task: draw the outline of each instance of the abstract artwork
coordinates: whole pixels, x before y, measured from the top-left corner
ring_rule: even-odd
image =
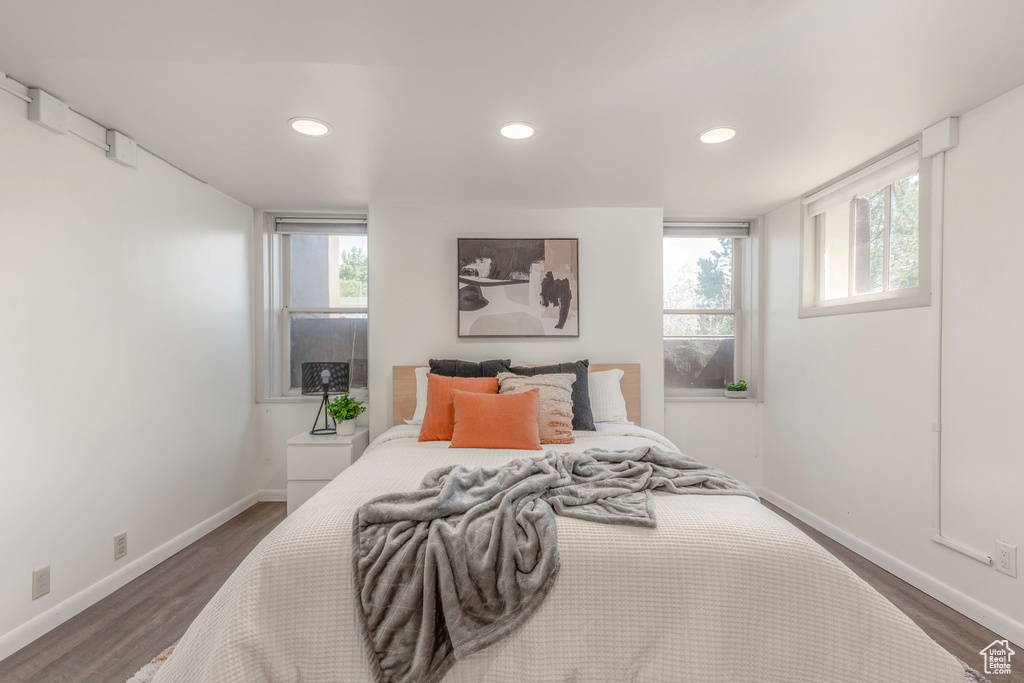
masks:
[[[459,337],[506,337],[579,336],[578,239],[460,239],[458,241]]]

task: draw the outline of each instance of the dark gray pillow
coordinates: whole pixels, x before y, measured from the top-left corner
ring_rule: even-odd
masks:
[[[595,427],[589,394],[589,359],[573,362],[568,362],[536,367],[518,366],[511,367],[511,372],[524,376],[532,376],[540,374],[555,374],[564,373],[577,375],[572,388],[573,418],[573,430],[594,431]]]
[[[430,373],[450,377],[495,377],[500,373],[509,371],[511,363],[510,359],[487,360],[479,362],[456,360],[443,360],[431,359],[429,363],[430,367]]]

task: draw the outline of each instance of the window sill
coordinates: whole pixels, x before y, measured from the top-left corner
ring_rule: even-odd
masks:
[[[257,397],[255,401],[258,404],[287,404],[310,403],[319,403],[322,399],[322,394],[314,395],[280,395],[268,397]],[[368,397],[366,388],[357,388],[350,391],[351,397],[361,400],[368,407],[370,402]],[[331,396],[337,395],[332,392]]]
[[[827,306],[803,307],[798,311],[798,319],[847,314],[852,314],[930,306],[931,302],[930,294],[919,294],[908,296],[900,296],[873,300],[831,305]]]
[[[742,399],[732,399],[721,396],[664,396],[665,404],[672,403],[684,404],[701,403],[756,404],[762,403],[762,400],[756,397],[749,397]]]
[[[268,403],[280,403],[284,404],[295,403],[319,403],[322,399],[322,395],[312,396],[285,396],[263,397],[255,399],[257,404]]]

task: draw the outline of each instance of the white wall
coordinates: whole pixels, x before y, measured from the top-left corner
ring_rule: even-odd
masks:
[[[762,404],[751,399],[734,400],[724,399],[705,401],[665,402],[665,435],[685,453],[705,463],[718,468],[754,487],[762,485],[761,430]]]
[[[372,437],[391,426],[391,366],[426,363],[429,358],[455,357],[474,360],[501,357],[520,363],[545,363],[589,358],[593,363],[640,363],[643,380],[642,424],[659,432],[664,430],[663,371],[661,336],[661,267],[662,213],[660,209],[460,209],[403,207],[371,205],[369,213],[369,358]],[[457,338],[456,238],[460,237],[517,237],[579,237],[580,282],[580,338],[506,340]]]
[[[311,428],[313,420],[317,413],[318,403],[310,400],[296,400],[290,402],[256,404],[259,458],[257,469],[257,484],[263,498],[279,498],[285,494],[287,482],[286,469],[286,443],[288,439]]]
[[[946,254],[943,350],[943,533],[993,554],[996,537],[1024,549],[1024,448],[1020,435],[1021,405],[1018,389],[1011,387],[1009,399],[1004,390],[1008,379],[1012,387],[1024,376],[1024,357],[1017,346],[1024,337],[1024,280],[1022,276],[1024,197],[1024,86],[961,117],[959,146],[946,155]],[[1024,623],[1024,571],[1015,579],[983,568],[969,575],[981,577],[980,598]]]
[[[931,541],[932,364],[935,345],[932,307],[798,320],[800,256],[800,206],[795,201],[767,216],[768,259],[763,486],[989,609],[1018,633],[1024,620],[1024,584]],[[1020,218],[1024,213],[1024,169],[1019,160],[1024,157],[1024,89],[1018,89],[961,117],[960,146],[947,154],[944,369],[943,533],[983,552],[992,553],[995,538],[1024,546],[1024,460],[1017,429],[1019,406],[1012,388],[1008,394],[996,388],[1006,377],[1014,381],[1024,373],[1024,358],[1013,346],[1024,335],[1019,262],[1024,247]]]
[[[72,136],[55,135],[26,120],[27,105],[9,96],[0,98],[0,340],[0,478],[3,482],[0,510],[0,637],[255,491],[251,317],[251,209],[140,151],[138,171],[108,161],[100,150]],[[31,601],[31,570],[48,563],[52,568],[50,595]],[[129,557],[113,562],[113,535],[128,530]]]

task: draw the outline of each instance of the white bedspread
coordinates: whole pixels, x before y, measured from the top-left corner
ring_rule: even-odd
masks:
[[[502,641],[458,663],[444,680],[451,683],[592,682],[761,682],[852,683],[885,682],[958,683],[966,679],[961,665],[872,588],[794,527],[752,499],[738,496],[677,496],[656,493],[657,529],[602,525],[558,516],[561,572],[547,600],[522,628]],[[364,683],[370,680],[354,615],[351,567],[352,513],[358,505],[385,492],[415,489],[427,471],[450,463],[497,466],[524,455],[523,451],[448,449],[447,442],[416,443],[417,427],[393,427],[373,443],[355,464],[287,519],[252,552],[192,625],[153,682],[204,681],[220,683]],[[657,434],[626,425],[593,433],[577,432],[577,443],[558,450],[625,449],[657,442],[675,449]],[[603,595],[601,604],[573,599],[583,584],[588,595]]]

